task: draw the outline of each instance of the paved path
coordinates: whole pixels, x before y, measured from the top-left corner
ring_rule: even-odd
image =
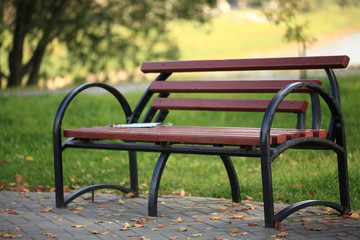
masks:
[[[230,200],[210,198],[190,197],[166,196],[159,198],[159,212],[161,216],[155,219],[147,219],[147,199],[144,197],[125,199],[121,195],[111,194],[95,194],[95,203],[80,197],[66,208],[58,209],[54,207],[54,193],[23,193],[4,191],[0,191],[0,232],[3,237],[13,236],[22,239],[46,239],[50,238],[63,239],[153,239],[281,239],[360,239],[360,218],[345,218],[335,213],[330,212],[323,208],[308,208],[293,215],[283,222],[287,228],[282,231],[264,228],[262,207],[260,203],[248,201],[244,201],[240,206],[233,206]],[[275,207],[282,208],[286,205],[280,204]]]

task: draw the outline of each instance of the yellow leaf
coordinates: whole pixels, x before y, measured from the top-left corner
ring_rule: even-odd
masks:
[[[172,222],[177,223],[181,223],[182,222],[182,218],[180,216],[179,218],[171,220]]]
[[[359,218],[359,214],[355,212],[352,212],[350,216],[350,217],[354,219],[358,219]]]
[[[247,216],[241,215],[235,215],[231,218],[234,219],[242,219],[246,217]]]
[[[86,176],[87,178],[91,178],[93,176],[91,174],[87,173]]]
[[[26,161],[34,161],[34,158],[30,156],[27,156],[26,159]]]
[[[214,216],[209,219],[213,220],[219,220],[221,218]]]
[[[84,228],[84,226],[82,225],[73,225],[70,227],[79,228]]]
[[[233,233],[239,233],[239,231],[236,227],[235,229],[231,229],[230,232]]]
[[[199,233],[197,234],[193,234],[193,237],[197,238],[195,237],[201,237],[203,235]]]
[[[75,181],[73,177],[70,178],[71,182],[73,182],[74,184]]]

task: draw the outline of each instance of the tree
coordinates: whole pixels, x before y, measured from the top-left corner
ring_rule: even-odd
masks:
[[[8,68],[4,68],[4,61],[0,61],[0,76],[7,78],[7,87],[36,84],[39,78],[39,74],[44,74],[40,67],[45,55],[50,53],[52,49],[48,46],[55,40],[66,47],[69,57],[66,66],[69,70],[74,63],[80,64],[91,72],[104,71],[111,63],[114,68],[122,69],[138,66],[143,60],[163,58],[176,57],[177,49],[174,40],[169,37],[168,22],[174,19],[191,19],[201,21],[205,21],[207,17],[204,5],[213,5],[216,0],[186,0],[178,1],[156,0],[79,0],[75,1],[67,0],[0,0],[0,41],[6,43],[0,45],[0,57],[3,57],[4,53],[8,55]],[[4,41],[9,38],[13,41]]]
[[[306,56],[307,47],[315,41],[315,38],[311,36],[306,32],[309,27],[309,22],[305,21],[301,22],[298,18],[298,14],[302,11],[301,10],[302,5],[306,6],[307,0],[271,0],[263,11],[268,21],[276,25],[285,25],[286,28],[285,39],[289,41],[296,41],[299,47],[299,56]]]

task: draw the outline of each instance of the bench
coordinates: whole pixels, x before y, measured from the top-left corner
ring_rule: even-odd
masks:
[[[322,56],[320,57],[305,57],[186,61],[143,62],[141,69],[143,73],[155,73],[159,74],[145,92],[133,110],[121,93],[111,86],[101,83],[86,83],[72,90],[61,103],[55,116],[53,132],[56,197],[56,207],[64,207],[81,194],[98,189],[107,188],[138,194],[138,181],[136,152],[158,152],[160,155],[154,170],[149,191],[148,216],[157,216],[157,198],[161,176],[169,155],[173,153],[188,154],[217,155],[221,158],[228,174],[233,202],[241,202],[240,188],[234,165],[230,156],[255,157],[260,158],[264,207],[265,227],[273,227],[295,211],[309,206],[320,205],[331,207],[344,214],[350,211],[349,191],[345,134],[344,125],[340,107],[340,93],[337,80],[333,69],[347,67],[349,60],[348,56]],[[274,205],[271,165],[277,157],[288,149],[325,149],[334,151],[337,155],[339,179],[340,203],[318,200],[309,200],[296,203],[274,214]],[[62,152],[68,148],[103,149],[129,151],[130,188],[108,184],[97,184],[84,187],[64,197],[62,161]],[[62,130],[61,125],[67,108],[76,95],[90,87],[100,87],[112,94],[119,102],[126,117],[126,126],[106,125]],[[167,81],[172,74],[187,72],[284,70],[304,70],[307,69],[324,69],[330,83],[330,92],[324,89],[320,80],[209,80],[185,80]],[[249,112],[262,112],[262,124],[256,128],[223,126],[219,127],[205,126],[192,126],[189,118],[190,126],[180,126],[156,125],[148,127],[138,127],[137,123],[163,123],[170,112],[178,110],[240,112],[245,115]],[[272,123],[276,112],[297,115],[293,128],[272,128]],[[218,99],[215,93],[228,93],[229,97],[237,93],[273,93],[272,99],[240,99],[236,98]],[[328,122],[328,129],[321,129],[321,116],[320,99],[324,100],[332,115]],[[305,93],[310,95],[310,101],[285,99],[289,95],[293,96],[297,93]],[[311,128],[305,129],[306,111],[311,111]],[[169,97],[175,93],[182,93],[181,97],[190,94],[191,98],[177,97]],[[198,98],[202,93],[214,93],[208,98]],[[310,103],[312,110],[307,110]]]

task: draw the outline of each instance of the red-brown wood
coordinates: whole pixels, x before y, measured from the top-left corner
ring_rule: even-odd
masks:
[[[194,92],[195,93],[273,93],[277,92],[282,88],[289,84],[297,82],[310,82],[315,84],[322,85],[321,81],[317,80],[264,80],[258,81],[251,80],[247,81],[153,81],[149,89],[153,92],[166,92],[173,93],[177,92],[188,93]],[[295,92],[310,92],[310,89],[306,88],[301,88]]]
[[[256,112],[264,112],[268,106],[271,100],[265,99],[208,99],[186,98],[155,98],[151,105],[154,109],[171,110],[198,110],[221,111],[233,111]],[[284,100],[279,106],[277,110],[279,112],[301,113],[306,111],[308,105],[307,101],[303,100]]]
[[[349,57],[345,55],[339,56],[327,56],[305,57],[295,57],[273,58],[264,58],[242,59],[214,60],[205,60],[183,61],[171,61],[149,62],[145,62],[142,64],[141,71],[145,73],[153,73],[188,72],[215,71],[233,71],[256,70],[285,70],[308,69],[340,68],[346,68],[349,62]]]
[[[260,129],[256,128],[215,127],[174,126],[160,126],[149,128],[137,128],[115,127],[106,126],[102,127],[98,127],[73,129],[64,129],[64,137],[70,137],[90,139],[116,139],[132,141],[151,142],[191,143],[198,144],[219,144],[241,146],[259,146],[260,142]],[[307,135],[310,136],[314,130],[279,129],[273,129],[271,132],[270,144],[280,144],[287,140]],[[325,129],[321,131],[326,133]]]

